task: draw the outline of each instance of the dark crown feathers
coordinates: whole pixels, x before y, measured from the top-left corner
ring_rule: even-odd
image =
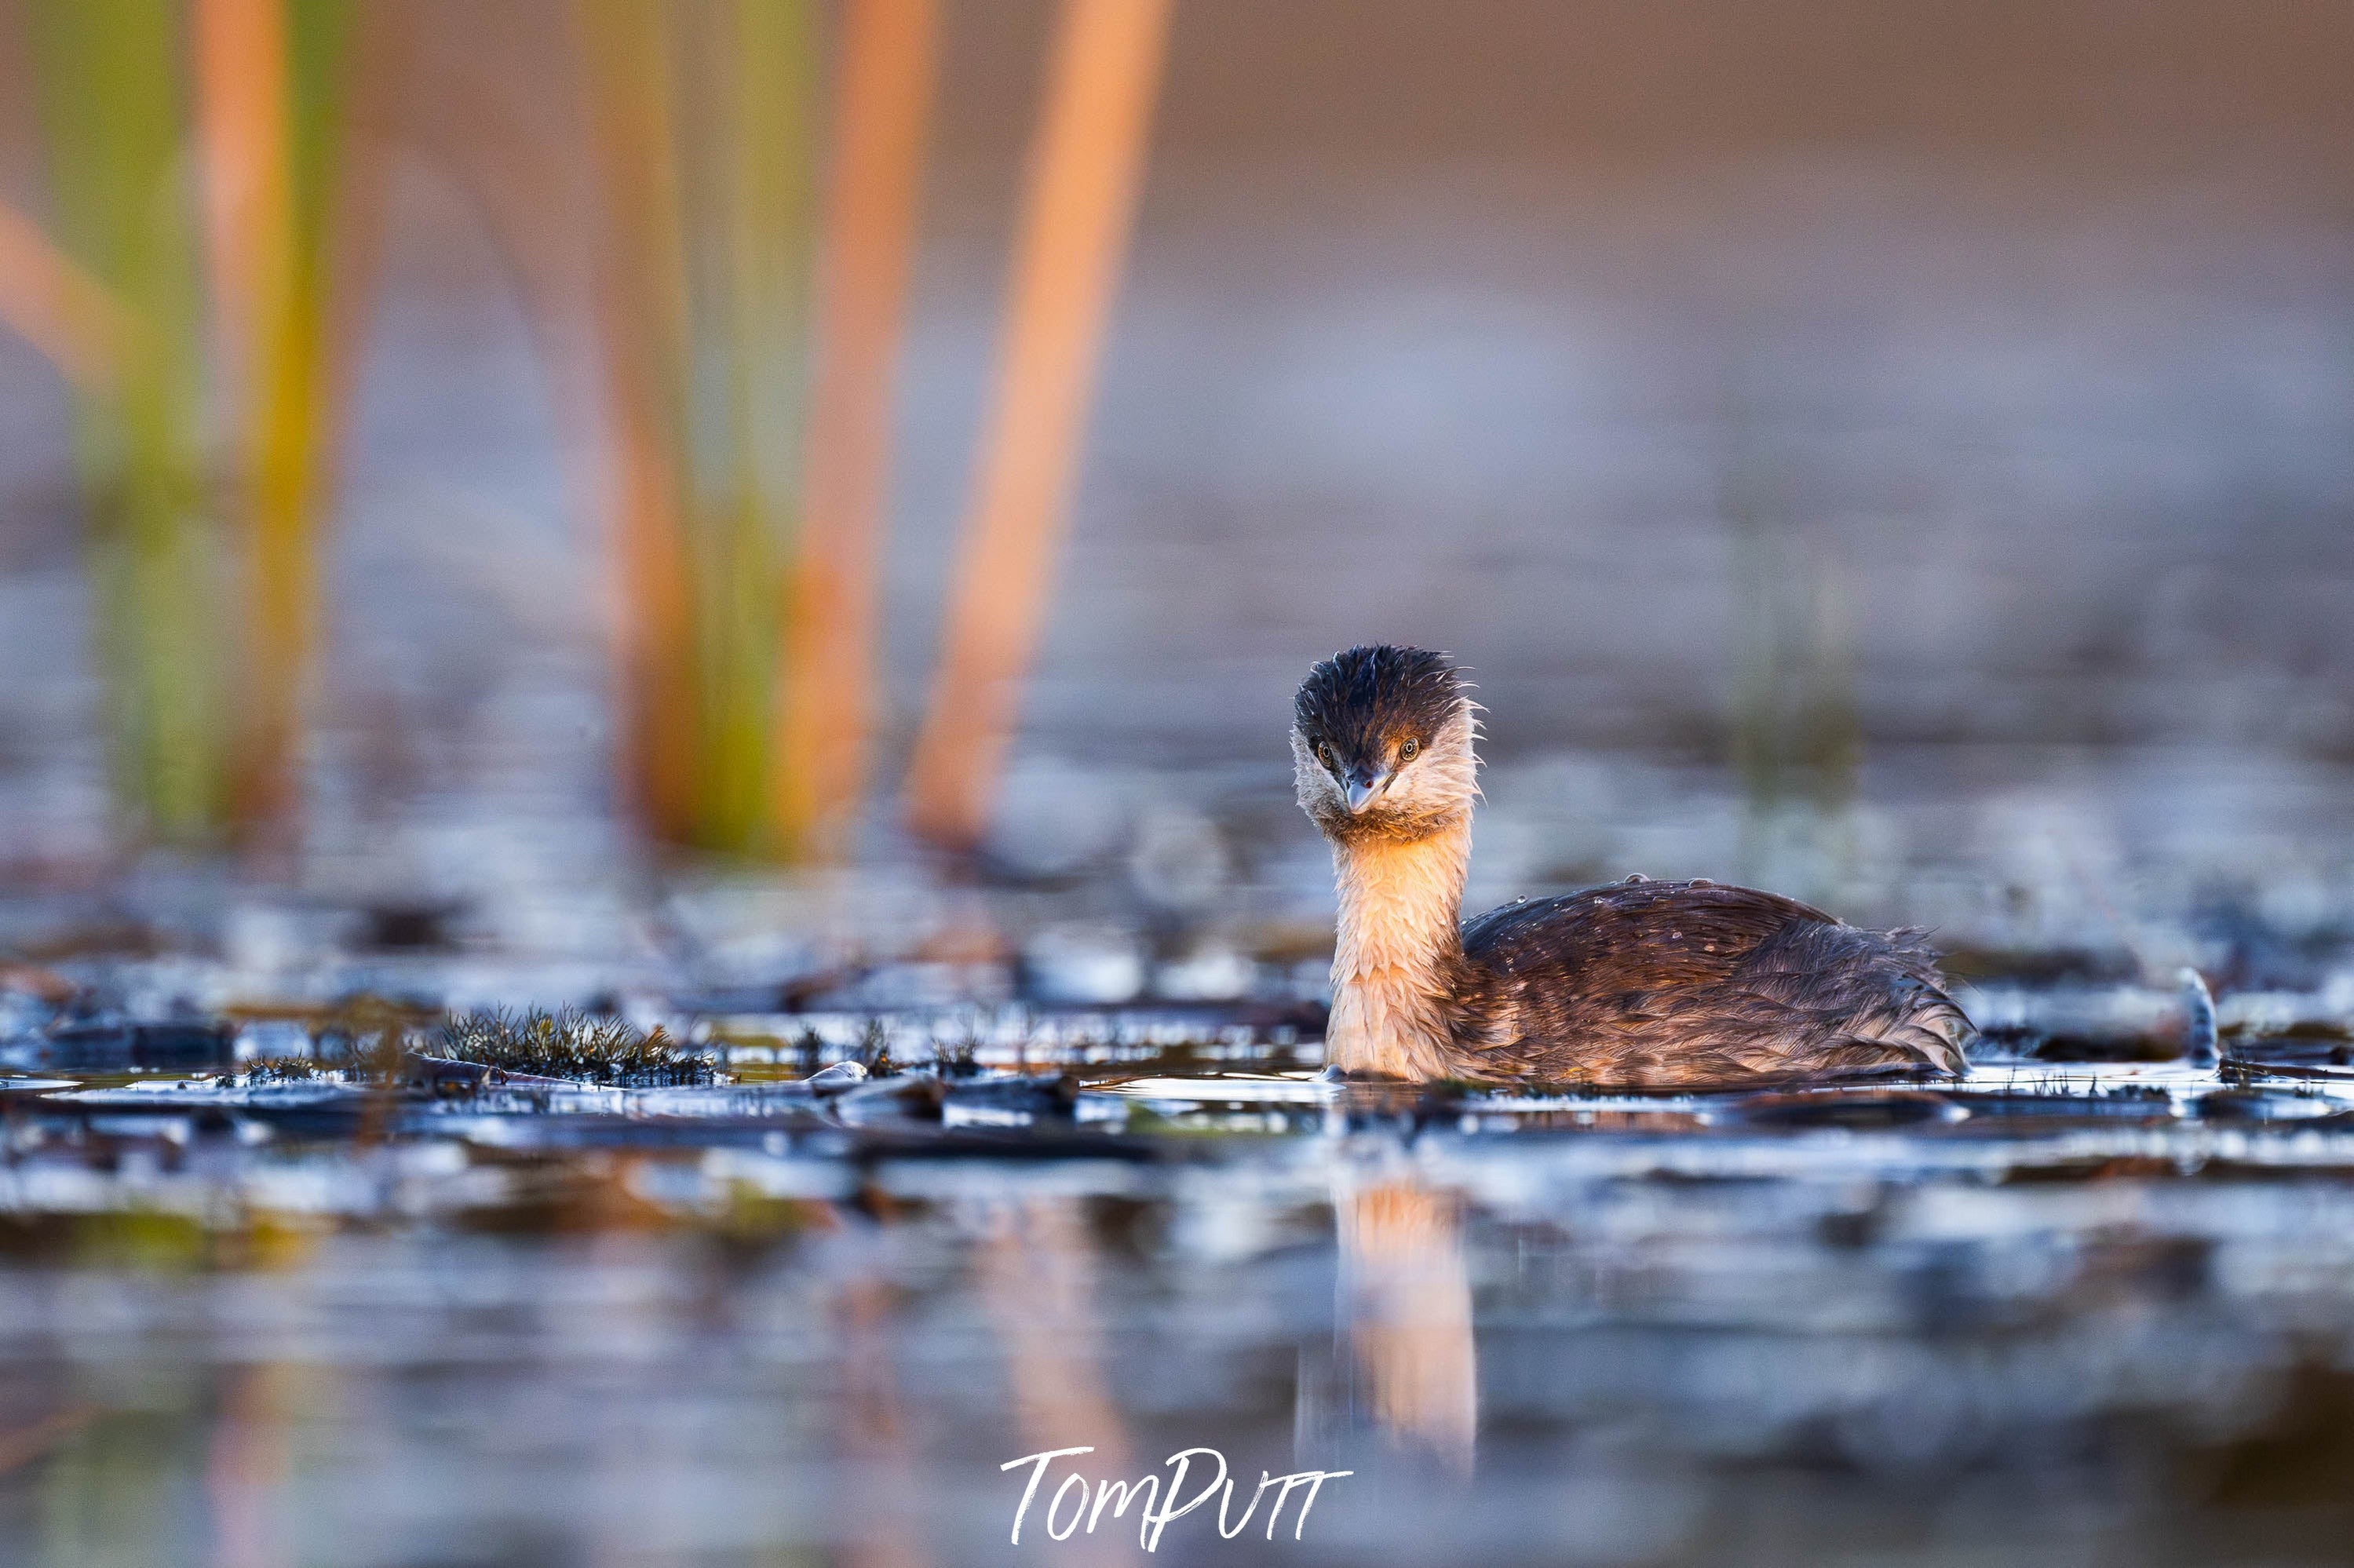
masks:
[[[1469,685],[1445,654],[1412,648],[1379,645],[1352,648],[1315,665],[1299,690],[1295,702],[1295,724],[1313,742],[1330,742],[1352,750],[1370,749],[1385,737],[1412,734],[1427,741],[1461,707]]]

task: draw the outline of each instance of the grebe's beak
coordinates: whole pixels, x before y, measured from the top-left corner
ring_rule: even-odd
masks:
[[[1392,776],[1389,772],[1378,771],[1364,764],[1357,764],[1346,769],[1341,780],[1349,809],[1352,813],[1358,812],[1386,786]]]

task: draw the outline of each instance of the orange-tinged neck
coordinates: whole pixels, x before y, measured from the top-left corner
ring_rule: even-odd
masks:
[[[1372,840],[1333,843],[1340,912],[1332,974],[1333,1004],[1327,1032],[1327,1060],[1347,1072],[1385,1074],[1414,1079],[1441,1078],[1451,1074],[1451,1012],[1461,954],[1459,918],[1469,851],[1469,812],[1435,834],[1409,840]]]

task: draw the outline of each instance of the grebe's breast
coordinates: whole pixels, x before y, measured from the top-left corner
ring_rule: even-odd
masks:
[[[1457,1039],[1467,1064],[1484,1075],[1596,1082],[1630,1086],[1702,1086],[1791,1078],[1960,1073],[1970,1024],[1946,994],[1933,957],[1912,934],[1867,932],[1799,902],[1767,893],[1712,884],[1634,881],[1499,908],[1470,921],[1463,930],[1464,968],[1458,986]]]

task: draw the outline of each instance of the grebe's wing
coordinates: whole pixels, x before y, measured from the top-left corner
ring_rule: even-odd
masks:
[[[1497,1075],[1665,1086],[1755,1081],[1761,1076],[1836,1076],[1869,1073],[1959,1073],[1970,1025],[1945,992],[1932,957],[1911,934],[1882,935],[1845,925],[1815,907],[1771,894],[1709,884],[1638,882],[1505,906],[1477,918],[1464,928],[1463,1047]]]

